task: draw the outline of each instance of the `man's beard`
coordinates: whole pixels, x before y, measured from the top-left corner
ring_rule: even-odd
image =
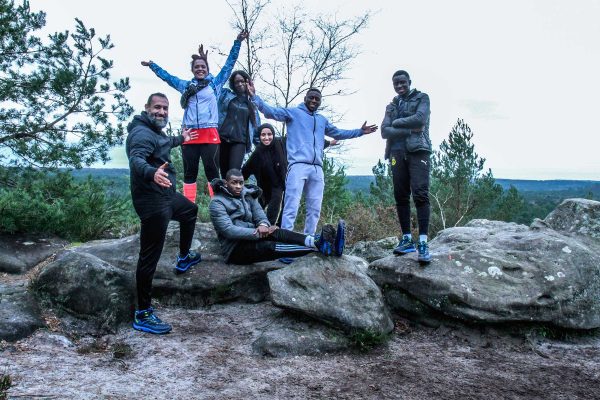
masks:
[[[167,126],[168,122],[168,117],[161,118],[157,118],[156,116],[152,114],[148,114],[149,119],[152,124],[156,127],[161,130]]]

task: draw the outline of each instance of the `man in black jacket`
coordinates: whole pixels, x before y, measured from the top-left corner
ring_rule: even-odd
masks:
[[[135,314],[133,327],[138,330],[158,334],[168,333],[172,329],[171,325],[163,322],[155,315],[151,303],[152,280],[163,248],[168,224],[171,219],[180,222],[180,251],[175,268],[175,273],[182,273],[201,261],[200,254],[190,251],[197,215],[197,206],[175,190],[175,170],[171,166],[170,149],[194,138],[189,130],[184,130],[183,135],[174,137],[167,136],[162,130],[168,122],[168,109],[169,105],[167,97],[161,93],[153,93],[148,99],[144,112],[134,118],[127,128],[129,133],[126,142],[126,151],[129,161],[131,194],[134,207],[141,221],[140,250],[136,273],[136,280],[138,303],[138,309]]]
[[[430,103],[428,95],[415,89],[410,89],[411,82],[409,74],[405,71],[399,70],[394,73],[392,79],[394,90],[398,94],[386,108],[385,116],[382,125],[382,137],[387,140],[385,158],[390,159],[397,212],[402,232],[402,237],[398,245],[393,251],[396,256],[418,251],[418,260],[422,265],[430,262],[431,258],[428,247],[427,238],[430,213],[429,192],[429,183],[431,144],[429,137]],[[419,232],[419,239],[416,247],[411,235],[410,216],[410,199],[411,193],[416,207]]]

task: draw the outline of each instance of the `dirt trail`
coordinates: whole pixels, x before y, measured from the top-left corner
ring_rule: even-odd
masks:
[[[14,382],[8,398],[107,399],[137,398],[250,399],[318,399],[327,398],[350,399],[506,399],[516,398],[539,399],[600,399],[600,338],[590,338],[573,343],[544,341],[532,344],[525,340],[469,333],[453,328],[434,329],[414,327],[395,334],[387,344],[365,355],[361,353],[312,357],[261,358],[252,354],[251,344],[280,312],[268,303],[250,305],[233,303],[197,310],[160,308],[159,316],[174,325],[174,332],[163,337],[144,334],[124,327],[115,335],[106,336],[94,342],[89,338],[73,342],[59,334],[40,330],[33,336],[15,344],[3,343],[0,349],[0,374],[9,374]]]

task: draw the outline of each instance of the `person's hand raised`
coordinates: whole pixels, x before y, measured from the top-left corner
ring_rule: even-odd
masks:
[[[248,31],[244,30],[243,30],[238,34],[237,39],[238,41],[242,41],[248,38],[249,34]]]
[[[152,62],[153,64],[153,61],[151,60],[149,61],[141,61],[141,65],[147,67],[149,67]]]
[[[377,131],[378,127],[377,125],[367,125],[367,121],[365,121],[362,126],[361,129],[363,135],[366,135],[374,132]]]
[[[255,92],[256,92],[253,82],[250,78],[247,82],[247,87],[248,93],[251,97],[255,96]]]

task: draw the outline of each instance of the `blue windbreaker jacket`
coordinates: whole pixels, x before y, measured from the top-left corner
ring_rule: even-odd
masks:
[[[254,96],[252,99],[257,106],[259,110],[265,117],[286,123],[287,129],[287,136],[286,145],[288,164],[288,170],[294,163],[300,163],[323,166],[323,153],[326,136],[336,139],[348,139],[362,136],[362,129],[346,130],[339,129],[329,122],[323,115],[310,112],[304,103],[292,108],[273,107],[267,104],[258,96]]]
[[[194,96],[190,97],[187,108],[185,109],[182,125],[188,128],[203,128],[218,127],[219,118],[217,104],[217,100],[224,84],[228,79],[234,67],[238,57],[241,45],[241,41],[235,40],[225,64],[217,76],[215,77],[211,74],[207,75],[206,79],[210,81],[209,85],[198,92]],[[183,80],[170,74],[155,63],[151,63],[150,68],[155,74],[179,92],[183,94],[188,86],[192,82],[197,82],[196,78],[189,80]]]

